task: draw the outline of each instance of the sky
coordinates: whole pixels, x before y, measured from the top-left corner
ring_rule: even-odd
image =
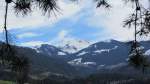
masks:
[[[36,8],[27,16],[16,15],[14,12],[13,8],[13,4],[10,4],[8,12],[8,27],[11,40],[13,43],[22,46],[34,46],[42,44],[50,44],[55,45],[59,43],[63,40],[69,40],[73,41],[78,40],[83,40],[91,42],[91,43],[106,40],[113,39],[121,41],[126,41],[133,40],[133,29],[124,28],[123,26],[123,22],[133,10],[133,5],[129,4],[123,4],[125,3],[121,1],[123,0],[112,0],[114,1],[109,0],[112,7],[109,9],[100,8],[96,8],[96,3],[93,2],[93,0],[80,0],[77,2],[73,2],[65,0],[58,0],[58,5],[60,8],[59,12],[55,12],[57,16],[51,15],[50,17],[46,16],[43,16],[40,10]],[[3,24],[4,18],[5,5],[3,2],[5,1],[0,1],[0,28],[1,26],[0,33],[0,40],[4,40]],[[147,0],[142,0],[144,5],[147,6]],[[150,38],[146,38],[147,40]]]

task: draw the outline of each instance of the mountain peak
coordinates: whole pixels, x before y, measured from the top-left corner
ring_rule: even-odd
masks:
[[[68,41],[62,41],[63,44],[62,45],[58,45],[59,48],[63,51],[70,53],[74,53],[80,50],[89,46],[90,44],[90,42],[83,40],[72,40]]]

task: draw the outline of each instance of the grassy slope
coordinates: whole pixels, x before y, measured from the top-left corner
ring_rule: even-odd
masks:
[[[0,80],[0,84],[15,84],[15,83],[8,81],[6,81]]]

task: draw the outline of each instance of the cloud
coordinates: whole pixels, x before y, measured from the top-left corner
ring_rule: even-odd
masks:
[[[129,30],[125,28],[122,27],[124,19],[131,13],[131,8],[122,4],[121,1],[122,0],[116,0],[111,3],[112,4],[112,8],[110,10],[104,9],[98,8],[100,9],[93,9],[93,17],[92,15],[89,19],[88,17],[88,22],[90,26],[95,26],[101,28],[101,27],[105,28],[106,31],[110,34],[111,34],[111,38],[113,39],[122,40],[131,40],[133,37],[133,30]]]
[[[134,11],[133,8],[134,7],[130,4],[126,4],[126,6],[122,0],[112,0],[114,1],[110,1],[110,2],[112,6],[113,7],[109,10],[101,8],[95,9],[93,9],[91,8],[93,15],[90,16],[87,20],[87,21],[90,27],[91,26],[100,28],[104,27],[106,31],[110,34],[107,38],[109,38],[110,35],[113,40],[114,39],[124,41],[129,40],[133,40],[134,36],[134,29],[130,28],[132,29],[124,28],[123,26],[123,22],[128,16],[130,14]],[[146,4],[146,1],[148,0],[144,0],[143,3],[144,4]],[[101,31],[100,32],[101,34]]]
[[[73,38],[70,34],[69,36],[70,31],[64,30],[60,30],[62,31],[58,32],[57,36],[53,39],[50,41],[50,43],[56,45],[61,43],[64,44],[61,42],[65,42],[63,41],[67,39],[68,40],[73,39]]]
[[[60,30],[62,31],[58,32],[57,36],[55,37],[57,38],[55,38],[50,41],[51,44],[58,45],[64,45],[70,43],[76,43],[79,39],[79,38],[71,35],[71,31],[67,30]]]
[[[17,35],[18,38],[28,38],[31,37],[29,38],[35,37],[41,35],[39,34],[38,34],[30,32],[28,32],[21,34]]]
[[[24,42],[19,44],[19,46],[32,47],[36,46],[40,46],[42,44],[50,44],[48,42],[40,41],[30,41],[28,42]]]
[[[58,32],[57,36],[53,39],[49,41],[42,41],[40,40],[36,41],[32,40],[34,41],[30,41],[19,43],[19,46],[28,46],[26,47],[40,46],[42,44],[48,44],[57,45],[61,43],[63,45],[65,40],[66,43],[66,41],[70,41],[74,39],[75,38],[69,35],[70,31],[62,30],[59,32]],[[32,37],[39,36],[37,34],[29,32],[23,34],[21,34],[16,37],[23,38]]]
[[[79,39],[75,37],[71,36],[70,31],[64,30],[60,30],[62,31],[58,32],[57,36],[53,39],[49,41],[39,41],[41,40],[36,41],[32,40],[34,41],[23,42],[18,45],[20,46],[24,46],[29,47],[40,46],[42,44],[48,44],[57,46],[61,46],[59,45],[63,46],[69,43],[73,44],[77,44],[77,42]],[[25,33],[18,36],[18,37],[23,38],[33,36],[38,36],[36,34],[29,32],[27,33]]]
[[[93,33],[93,35],[97,36],[97,40],[101,40],[99,38],[103,39],[102,40],[107,38],[107,39],[126,40],[132,40],[133,38],[133,29],[129,29],[125,28],[122,27],[123,21],[131,12],[132,10],[132,6],[130,5],[124,5],[123,1],[121,4],[121,1],[123,0],[115,0],[111,1],[112,7],[110,10],[107,10],[102,8],[96,9],[96,4],[92,2],[94,1],[92,0],[79,0],[79,3],[75,3],[69,2],[65,0],[58,0],[58,5],[59,5],[61,9],[60,12],[62,13],[57,13],[57,17],[53,16],[49,17],[45,16],[42,15],[41,11],[35,8],[33,12],[27,16],[23,17],[18,16],[16,17],[12,8],[9,8],[13,6],[9,6],[8,19],[8,27],[10,30],[17,29],[31,29],[35,28],[35,31],[39,31],[36,28],[45,28],[45,32],[47,26],[51,28],[55,28],[51,26],[53,26],[65,19],[69,19],[69,21],[73,21],[75,23],[83,22],[84,23],[89,26],[91,26],[88,28],[99,28],[99,33],[98,31],[94,34],[92,31],[92,34],[87,34],[92,36]],[[76,37],[71,35],[72,33],[77,31],[77,29],[75,25],[69,24],[71,28],[68,29],[74,28],[74,30],[72,29],[74,31],[66,30],[65,29],[63,25],[62,27],[62,31],[61,29],[57,36],[52,36],[55,37],[57,38],[50,40],[51,43],[57,43],[64,39],[68,40],[72,40],[80,38],[81,37]],[[4,9],[5,5],[4,3],[0,2],[0,9],[1,7],[0,14],[0,27],[2,27],[3,27],[4,11],[6,10]],[[29,32],[28,33],[24,32],[24,33],[17,36],[19,38],[25,38],[38,36],[35,33]],[[37,42],[37,45],[42,43],[46,43],[41,40],[41,41],[31,41],[23,43],[24,44],[32,44],[35,42]],[[144,2],[148,0],[142,0],[144,5],[145,4],[148,2]],[[103,27],[104,31],[102,32],[101,30]],[[1,32],[2,28],[0,30]],[[40,27],[43,26],[45,27]],[[45,42],[48,43],[50,42]]]
[[[70,31],[62,30],[58,33],[58,37],[57,38],[61,40],[68,36],[69,32]]]
[[[67,3],[63,0],[58,0],[58,5],[59,5],[61,9],[60,10],[61,14],[59,13],[55,13],[57,14],[56,18],[53,14],[51,17],[43,16],[40,10],[36,8],[34,9],[32,13],[27,16],[23,17],[19,16],[16,16],[12,7],[14,6],[12,5],[9,6],[8,15],[8,29],[15,29],[22,28],[26,29],[33,28],[39,28],[39,26],[51,26],[55,24],[57,22],[65,18],[67,18],[71,17],[80,10],[80,8],[77,4],[76,6],[75,3]],[[1,27],[3,27],[5,10],[5,5],[4,1],[1,1],[0,4],[0,9],[1,7],[0,14],[0,27]],[[2,28],[0,30],[1,32],[2,30]]]

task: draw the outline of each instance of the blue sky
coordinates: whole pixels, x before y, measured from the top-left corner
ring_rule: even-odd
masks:
[[[87,1],[83,0],[77,3],[67,2],[65,1],[67,0],[63,0],[58,2],[59,5],[61,9],[60,12],[63,14],[58,14],[58,16],[56,17],[52,15],[51,17],[43,16],[38,9],[34,9],[33,13],[32,13],[25,17],[17,16],[17,18],[13,11],[11,8],[9,9],[8,20],[8,25],[9,31],[12,36],[12,40],[15,44],[23,46],[31,46],[43,44],[43,43],[54,44],[54,45],[63,39],[63,40],[67,39],[68,40],[76,39],[85,40],[91,42],[95,42],[110,39],[114,39],[122,41],[132,40],[133,38],[133,29],[129,29],[125,28],[122,27],[122,22],[127,16],[133,10],[131,5],[124,6],[121,0],[116,0],[111,3],[113,7],[111,10],[106,10],[102,8],[100,9],[96,9],[95,7],[95,3],[92,2],[92,0]],[[1,6],[0,15],[0,17],[3,18],[4,12],[4,8],[1,8],[4,6]],[[1,28],[1,32],[0,35],[2,41],[3,39],[3,33]],[[0,26],[2,26],[3,20],[1,18],[0,22]],[[0,3],[0,5],[2,5],[2,3]],[[10,5],[13,6],[13,5],[14,4]]]

